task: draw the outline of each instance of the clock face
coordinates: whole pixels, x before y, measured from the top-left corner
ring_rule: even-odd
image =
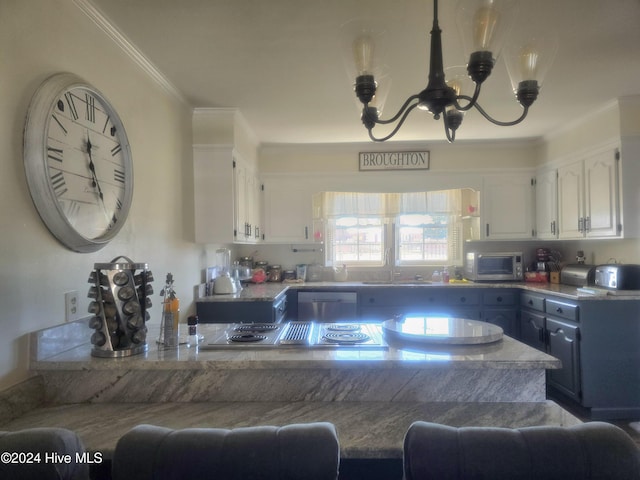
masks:
[[[99,249],[115,236],[125,222],[132,199],[132,166],[129,146],[124,128],[116,112],[109,103],[97,90],[70,74],[60,74],[49,79],[34,96],[25,128],[25,168],[32,197],[41,216],[51,231],[63,244],[76,251],[87,252]]]

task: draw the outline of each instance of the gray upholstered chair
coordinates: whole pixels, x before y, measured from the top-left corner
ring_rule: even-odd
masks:
[[[530,427],[517,429],[478,427],[464,427],[458,428],[424,422],[416,422],[409,427],[404,440],[404,468],[405,480],[516,480],[520,479],[543,480],[578,480],[597,479],[640,480],[640,451],[632,439],[621,429],[613,425],[600,422],[592,422],[570,427]]]
[[[113,480],[186,480],[190,479],[259,480],[336,480],[338,476],[339,458],[339,443],[334,425],[326,422],[304,424],[294,424],[281,427],[263,426],[232,429],[196,428],[176,430],[150,425],[140,425],[127,432],[117,443],[113,458],[112,473]]]
[[[84,480],[89,479],[89,470],[88,463],[82,461],[76,454],[82,455],[85,451],[84,446],[77,434],[69,430],[60,428],[33,428],[12,432],[0,431],[0,451],[3,455],[12,454],[22,454],[21,457],[16,457],[17,463],[11,462],[5,463],[5,458],[0,464],[0,479],[23,480]],[[59,460],[69,454],[70,463]],[[24,461],[31,460],[30,464]]]

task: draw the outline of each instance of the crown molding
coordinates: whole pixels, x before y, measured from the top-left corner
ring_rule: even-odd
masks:
[[[142,52],[122,33],[113,25],[109,19],[88,0],[72,0],[73,3],[90,19],[136,64],[158,85],[166,92],[185,105],[192,108],[190,104],[182,94]]]

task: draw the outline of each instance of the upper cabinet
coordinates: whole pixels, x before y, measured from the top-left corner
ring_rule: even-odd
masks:
[[[260,183],[256,172],[249,167],[231,146],[194,146],[194,196],[195,218],[195,239],[197,243],[256,243],[261,237],[260,195]]]
[[[620,152],[618,148],[607,148],[592,153],[579,161],[558,167],[558,224],[559,238],[564,239],[617,237],[622,235],[622,228],[620,207],[621,193],[619,180],[620,172]]]
[[[263,183],[264,241],[268,243],[295,243],[316,242],[321,239],[322,231],[314,231],[314,224],[312,210],[313,190],[300,179],[294,181],[289,178],[266,178]]]
[[[194,110],[193,122],[194,209],[195,217],[195,242],[200,243],[225,244],[232,243],[257,243],[262,236],[261,213],[261,184],[258,177],[257,148],[257,141],[252,131],[238,110],[230,108],[204,108]]]
[[[534,235],[534,194],[531,174],[497,174],[484,177],[481,205],[481,238],[488,240],[503,240],[532,239]]]
[[[558,173],[556,169],[541,171],[536,175],[535,184],[536,237],[539,239],[556,239],[558,236],[558,191],[557,187],[558,181]]]

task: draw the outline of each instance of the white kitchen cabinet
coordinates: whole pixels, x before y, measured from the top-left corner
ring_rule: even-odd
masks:
[[[481,222],[482,238],[486,240],[504,240],[527,239],[533,238],[534,212],[534,194],[531,174],[511,174],[505,175],[497,174],[484,177],[481,206]]]
[[[558,236],[558,174],[557,169],[553,169],[539,172],[536,176],[535,183],[535,199],[536,237],[539,239],[556,239]]]
[[[616,237],[621,235],[620,208],[619,167],[619,153],[617,149],[610,148],[595,152],[581,160],[558,168],[558,216],[559,238],[564,239]]]
[[[268,243],[297,243],[314,242],[318,236],[313,230],[312,202],[313,192],[308,185],[293,179],[264,179],[263,203],[264,219],[264,241]]]
[[[195,220],[195,242],[200,243],[254,243],[258,241],[255,228],[260,229],[260,194],[254,190],[260,188],[257,174],[248,166],[230,145],[198,145],[193,148],[194,162],[194,198]]]

